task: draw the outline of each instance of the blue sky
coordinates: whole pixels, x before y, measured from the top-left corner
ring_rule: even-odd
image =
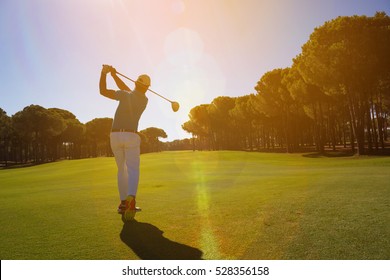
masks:
[[[338,16],[363,15],[373,16],[377,10],[390,14],[390,0],[240,0],[236,1],[220,0],[86,0],[82,1],[70,0],[55,1],[45,0],[26,1],[18,0],[0,0],[0,82],[0,106],[10,116],[29,105],[36,104],[49,108],[56,107],[72,111],[83,124],[97,117],[113,117],[117,103],[99,95],[98,82],[102,63],[111,64],[119,71],[133,78],[145,72],[152,77],[152,89],[181,104],[180,112],[173,113],[168,102],[148,93],[149,104],[140,122],[140,130],[152,126],[164,129],[168,135],[167,141],[190,136],[181,129],[181,124],[188,120],[189,109],[203,103],[210,103],[216,96],[240,96],[254,92],[254,86],[263,74],[273,69],[291,66],[292,61],[315,28]],[[112,88],[116,87],[109,78],[108,85]]]

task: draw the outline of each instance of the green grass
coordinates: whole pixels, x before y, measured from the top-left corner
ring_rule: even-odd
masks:
[[[390,259],[390,157],[357,157],[311,158],[301,154],[272,154],[237,152],[165,152],[141,155],[141,176],[137,203],[144,210],[136,216],[137,222],[125,225],[115,211],[119,200],[116,185],[116,166],[113,158],[105,158],[64,161],[25,168],[0,170],[0,259],[168,259],[172,258],[241,259]]]

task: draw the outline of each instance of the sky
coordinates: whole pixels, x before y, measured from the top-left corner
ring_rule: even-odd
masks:
[[[189,111],[196,106],[210,103],[218,96],[241,96],[255,92],[254,87],[263,74],[274,69],[289,67],[314,29],[339,16],[363,15],[372,16],[378,11],[384,11],[390,16],[390,0],[82,0],[0,0],[0,107],[10,116],[32,104],[50,108],[55,107],[71,111],[83,124],[95,118],[113,117],[118,103],[99,95],[99,80],[102,64],[112,65],[121,73],[135,80],[141,74],[148,74],[152,79],[151,89],[180,104],[180,110],[176,113],[172,111],[170,103],[148,92],[149,103],[139,123],[139,131],[148,127],[162,128],[168,135],[167,141],[191,137],[180,126],[189,119]],[[110,89],[118,89],[109,75],[106,83]],[[130,88],[134,88],[134,83],[124,80]]]

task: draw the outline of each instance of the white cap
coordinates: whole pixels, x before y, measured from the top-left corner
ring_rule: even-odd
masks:
[[[139,76],[136,82],[148,87],[150,86],[151,82],[150,77],[148,75],[144,74],[143,74]]]

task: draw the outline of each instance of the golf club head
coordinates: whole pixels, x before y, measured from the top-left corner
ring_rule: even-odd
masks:
[[[176,112],[178,111],[180,106],[178,102],[171,102],[172,109],[175,113]]]

